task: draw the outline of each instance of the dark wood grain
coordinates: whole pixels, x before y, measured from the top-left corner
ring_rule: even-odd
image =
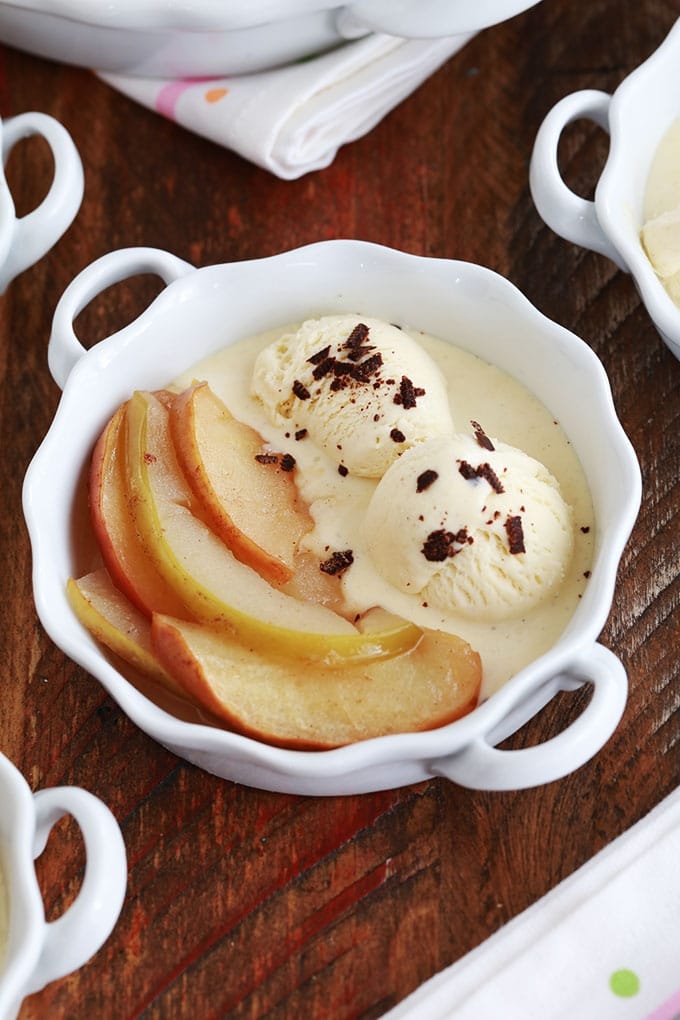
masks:
[[[482,33],[364,138],[342,149],[330,168],[287,183],[123,98],[89,73],[0,47],[0,113],[4,118],[34,108],[58,117],[72,134],[84,161],[87,188],[79,217],[51,254],[16,280],[0,300],[0,660],[3,664],[0,748],[19,766],[34,789],[61,783],[78,783],[104,799],[120,822],[129,855],[129,888],[122,915],[110,940],[86,967],[25,1001],[20,1020],[155,1018],[378,1018],[431,975],[463,955],[567,876],[659,802],[680,781],[679,593],[680,366],[658,338],[629,278],[604,258],[561,241],[538,218],[527,187],[528,160],[538,125],[556,100],[579,87],[611,90],[660,44],[679,13],[676,0],[545,1],[519,17]],[[616,598],[601,640],[619,654],[629,672],[630,694],[623,721],[603,751],[574,774],[539,789],[503,794],[467,791],[443,780],[364,796],[318,799],[262,793],[214,778],[176,758],[135,728],[95,681],[56,650],[36,620],[31,591],[30,552],[21,512],[22,477],[53,416],[60,395],[47,370],[46,347],[55,302],[76,272],[109,249],[139,244],[160,246],[199,266],[272,254],[301,244],[332,237],[358,237],[422,254],[473,260],[506,274],[544,312],[587,340],[606,366],[619,416],[638,453],[644,477],[643,507],[620,567]],[[84,855],[77,827],[66,820],[57,827],[38,866],[48,916],[55,917],[80,886]],[[90,344],[136,316],[156,291],[157,282],[141,279],[112,288],[79,316],[78,334]],[[565,133],[560,154],[566,179],[581,193],[590,195],[608,150],[605,134],[582,122]],[[19,210],[28,209],[49,180],[50,158],[33,140],[14,151],[7,169]],[[580,709],[577,695],[558,699],[509,743],[515,746],[544,739]]]

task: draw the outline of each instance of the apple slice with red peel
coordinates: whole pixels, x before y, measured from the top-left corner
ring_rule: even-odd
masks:
[[[239,732],[271,744],[296,749],[326,749],[392,733],[419,731],[449,723],[471,711],[477,705],[482,673],[479,655],[463,640],[443,632],[425,631],[416,646],[399,657],[360,665],[350,664],[341,670],[271,658],[246,647],[223,630],[154,614],[150,635],[155,654],[191,697]]]
[[[152,650],[150,639],[150,621],[116,588],[106,570],[100,569],[78,579],[70,578],[67,584],[67,595],[74,611],[79,620],[95,638],[133,667],[161,684],[174,693],[186,698],[185,690],[161,664]]]
[[[237,558],[251,566],[274,584],[284,584],[292,578],[294,570],[294,555],[301,537],[313,527],[313,520],[299,498],[294,480],[294,461],[292,456],[268,452],[264,439],[253,429],[236,419],[206,382],[199,382],[177,395],[170,406],[170,429],[179,463],[194,493],[202,515],[211,528],[228,546]]]
[[[141,546],[133,518],[130,511],[125,468],[125,433],[126,403],[119,407],[102,432],[95,446],[90,464],[88,493],[92,526],[104,563],[115,585],[138,609],[150,617],[153,610],[182,617],[187,615],[185,607],[161,577]]]
[[[393,616],[384,630],[364,634],[346,620],[322,605],[303,602],[271,586],[253,569],[239,561],[205,523],[192,513],[193,495],[178,464],[170,437],[168,411],[152,393],[138,390],[129,401],[127,412],[127,471],[132,510],[142,544],[162,576],[197,619],[214,624],[230,625],[250,647],[292,656],[301,661],[321,661],[331,666],[394,656],[416,645],[422,631],[412,623]]]

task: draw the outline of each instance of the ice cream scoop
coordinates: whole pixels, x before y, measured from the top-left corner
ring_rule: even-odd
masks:
[[[534,607],[559,585],[565,574],[573,549],[572,511],[562,497],[557,482],[543,465],[520,450],[487,437],[478,425],[474,433],[432,438],[406,451],[387,471],[372,495],[363,527],[364,545],[377,571],[392,585],[403,592],[417,594],[425,604],[470,618],[492,621],[513,618]]]
[[[441,371],[420,345],[404,330],[377,319],[343,314],[307,320],[296,331],[283,336],[260,352],[253,370],[252,388],[274,423],[289,428],[298,436],[305,432],[338,464],[340,470],[362,477],[379,478],[400,454],[428,436],[452,434],[453,426],[446,387]]]

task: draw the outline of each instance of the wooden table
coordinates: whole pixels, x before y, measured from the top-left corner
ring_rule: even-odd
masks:
[[[205,1018],[209,1017],[378,1018],[438,970],[458,959],[562,880],[659,802],[680,780],[678,517],[680,366],[656,334],[630,279],[606,259],[563,242],[540,221],[526,183],[529,155],[541,119],[560,97],[582,87],[610,91],[660,44],[679,13],[676,0],[545,1],[524,14],[480,34],[366,137],[343,148],[330,168],[287,183],[129,101],[87,72],[0,47],[0,112],[4,118],[33,108],[53,114],[70,130],[83,158],[87,189],[77,221],[48,256],[17,279],[0,300],[1,455],[0,466],[0,655],[3,665],[0,747],[19,766],[34,789],[65,783],[82,785],[105,800],[121,824],[129,857],[129,888],[120,921],[106,945],[80,971],[26,1000],[20,1018]],[[26,466],[50,424],[60,395],[47,370],[46,347],[55,302],[76,272],[109,249],[140,244],[162,247],[200,266],[267,255],[314,240],[354,236],[422,254],[478,261],[511,278],[542,311],[590,342],[609,372],[618,414],[639,455],[644,478],[643,507],[620,568],[616,597],[602,640],[622,658],[630,677],[630,696],[621,725],[601,753],[575,773],[543,788],[507,793],[470,792],[440,778],[408,788],[353,797],[318,799],[258,792],[214,778],[170,754],[135,727],[96,682],[55,648],[36,620],[31,591],[31,557],[21,512],[21,485]],[[84,863],[81,837],[73,823],[63,821],[38,864],[48,917],[56,917],[77,891]],[[79,334],[93,342],[132,319],[148,302],[158,284],[143,278],[109,290],[79,317]],[[608,149],[605,135],[583,122],[567,131],[561,149],[565,177],[580,193],[590,194]],[[39,141],[29,141],[11,156],[8,172],[19,210],[26,211],[48,179],[50,161]],[[563,696],[512,740],[514,747],[544,739],[579,711],[580,696]]]

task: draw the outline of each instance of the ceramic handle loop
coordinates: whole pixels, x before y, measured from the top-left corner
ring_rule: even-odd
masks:
[[[34,795],[36,810],[36,827],[34,841],[34,857],[40,856],[45,847],[50,831],[59,819],[68,814],[74,817],[82,832],[86,854],[86,866],[82,885],[76,899],[60,918],[45,925],[45,937],[41,953],[26,993],[38,991],[47,984],[80,968],[105,942],[117,921],[125,896],[127,880],[127,860],[122,834],[111,812],[99,799],[82,789],[74,787],[57,787],[40,791]]]
[[[591,700],[576,720],[558,735],[536,746],[517,750],[500,750],[492,745],[485,736],[481,736],[459,752],[430,764],[431,774],[442,776],[468,788],[484,790],[512,790],[528,788],[556,780],[578,768],[596,754],[613,732],[624,710],[627,694],[627,677],[621,662],[613,653],[601,645],[595,644],[564,673],[555,689],[573,689],[585,682],[591,683],[593,690]]]
[[[609,112],[612,96],[598,90],[582,90],[566,96],[555,105],[543,121],[536,136],[530,164],[529,184],[533,199],[540,216],[556,233],[571,242],[605,255],[627,272],[626,265],[601,228],[597,215],[595,202],[578,196],[565,183],[560,173],[558,162],[558,148],[561,135],[568,124],[583,118],[593,121],[609,134]]]
[[[11,280],[41,258],[60,238],[72,223],[81,204],[84,187],[83,167],[77,150],[68,132],[57,120],[45,114],[31,111],[6,120],[2,126],[2,159],[5,164],[11,151],[20,140],[33,136],[42,136],[51,149],[54,165],[54,173],[48,193],[35,209],[14,221],[10,250],[0,269],[0,294],[4,291]]]
[[[93,262],[77,275],[64,292],[55,311],[48,348],[48,364],[53,379],[62,390],[74,366],[85,353],[85,349],[76,336],[73,324],[76,317],[89,303],[110,286],[136,275],[148,273],[159,276],[167,285],[195,270],[192,265],[161,249],[139,247],[111,251]]]

